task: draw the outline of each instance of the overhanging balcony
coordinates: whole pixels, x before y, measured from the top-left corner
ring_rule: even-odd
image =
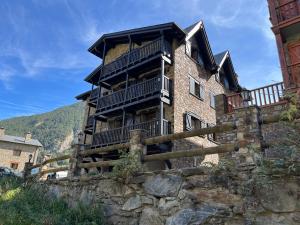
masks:
[[[85,133],[90,134],[92,134],[93,130],[94,119],[94,115],[92,115],[88,117],[86,122],[85,129]]]
[[[146,137],[151,137],[163,135],[166,135],[170,133],[170,125],[169,121],[165,120],[162,120],[162,124],[161,125],[160,120],[152,120],[154,121],[149,121],[136,124],[124,127],[124,128],[120,127],[120,128],[111,129],[94,134],[93,139],[92,147],[100,147],[108,145],[121,143],[126,142],[129,140],[130,136],[130,130],[138,129],[142,129],[146,131]]]
[[[115,92],[109,95],[102,97],[98,100],[97,109],[97,113],[103,114],[118,110],[125,106],[126,107],[132,106],[146,102],[155,99],[160,99],[162,96],[169,97],[170,87],[170,82],[168,78],[164,76],[162,82],[160,77],[155,77],[137,84],[129,86],[127,89],[123,89]]]
[[[97,100],[99,96],[99,87],[96,88],[91,91],[89,102],[89,105],[95,107],[97,104]]]
[[[300,1],[298,0],[287,0],[285,3],[281,4],[279,4],[276,8],[276,12],[278,23],[284,22],[289,20],[295,17],[300,16]]]
[[[131,70],[160,57],[161,54],[165,55],[169,57],[171,56],[171,52],[172,50],[171,46],[168,41],[161,38],[159,38],[139,48],[133,50],[122,55],[113,61],[103,66],[102,71],[100,75],[100,81],[106,81],[110,79],[116,77],[121,74],[125,72],[126,69]]]

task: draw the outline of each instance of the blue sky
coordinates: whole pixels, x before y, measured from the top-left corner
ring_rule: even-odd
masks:
[[[49,111],[61,106],[67,105],[75,102],[75,96],[89,89],[91,87],[82,80],[100,63],[99,59],[86,51],[102,34],[132,28],[174,21],[183,28],[188,26],[200,20],[204,21],[212,49],[215,54],[224,50],[230,50],[236,71],[239,75],[240,83],[248,88],[258,87],[276,81],[282,81],[274,36],[270,29],[269,15],[266,0],[125,0],[1,0],[0,13],[0,120],[14,116],[29,115]]]

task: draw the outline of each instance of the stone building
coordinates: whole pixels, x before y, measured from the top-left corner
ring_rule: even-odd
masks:
[[[31,138],[31,133],[27,133],[24,137],[19,137],[7,135],[5,133],[5,129],[0,127],[0,166],[6,167],[14,169],[19,172],[23,171],[25,163],[29,161],[30,156],[31,154],[31,162],[36,163],[37,158],[39,150],[42,148],[42,144],[37,140]]]
[[[83,129],[85,133],[84,143],[90,148],[100,147],[125,142],[129,140],[129,131],[133,129],[144,129],[148,137],[170,134],[214,125],[216,121],[215,102],[214,96],[219,94],[237,92],[240,88],[230,55],[228,51],[213,55],[203,22],[201,21],[185,29],[181,29],[176,23],[169,23],[105,34],[89,48],[90,52],[101,59],[103,63],[84,79],[92,85],[92,90],[75,97],[86,102],[85,121]],[[206,136],[193,138],[179,142],[161,144],[157,146],[148,146],[147,154],[153,154],[164,151],[188,149],[200,145],[205,147],[214,145],[214,134]],[[171,164],[176,167],[185,166],[175,161]],[[102,156],[96,156],[91,159],[97,162]],[[115,154],[106,156],[111,159],[118,156]],[[194,160],[190,162],[195,165],[201,163]]]

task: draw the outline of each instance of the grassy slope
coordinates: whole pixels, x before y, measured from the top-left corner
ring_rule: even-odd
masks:
[[[54,152],[58,150],[62,141],[69,135],[73,132],[75,133],[82,128],[81,127],[83,119],[84,109],[83,103],[77,103],[72,105],[63,107],[47,113],[36,115],[30,116],[18,117],[0,121],[0,127],[5,127],[7,134],[19,136],[23,136],[27,132],[31,132],[34,138],[38,139],[44,146],[45,150]]]
[[[96,206],[85,206],[81,204],[74,208],[70,208],[63,200],[58,200],[45,194],[44,191],[39,188],[34,188],[29,186],[23,187],[21,181],[15,178],[0,178],[0,225],[104,225],[102,211],[100,205]]]

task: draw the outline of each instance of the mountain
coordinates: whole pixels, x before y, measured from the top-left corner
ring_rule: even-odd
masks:
[[[69,106],[62,107],[50,112],[45,113],[36,115],[19,117],[12,118],[5,120],[0,121],[0,127],[6,128],[5,133],[9,135],[20,136],[24,136],[25,133],[30,132],[32,133],[32,137],[39,140],[43,144],[44,148],[47,152],[59,152],[69,148],[77,132],[81,129],[83,121],[84,111],[84,104],[80,102],[81,103],[76,103]]]

